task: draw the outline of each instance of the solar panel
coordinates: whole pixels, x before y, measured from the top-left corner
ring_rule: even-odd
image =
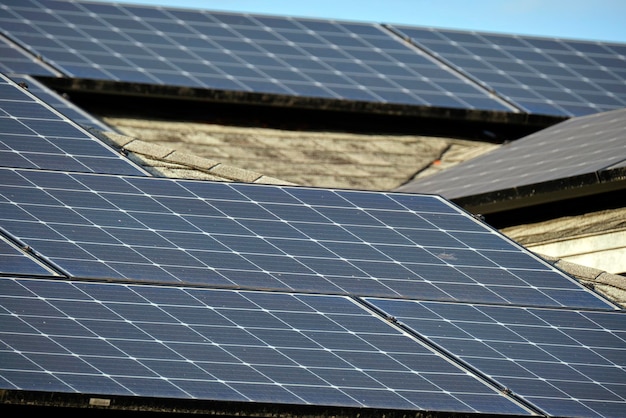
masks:
[[[626,110],[622,109],[571,119],[505,145],[497,149],[434,175],[413,181],[398,189],[410,192],[437,193],[449,199],[455,199],[545,183],[561,181],[579,176],[589,176],[591,180],[575,180],[574,183],[597,184],[603,181],[603,172],[619,168],[619,164],[626,160]],[[550,187],[542,187],[542,190],[562,191],[564,185],[560,183]],[[538,194],[540,190],[535,190],[534,194]]]
[[[170,8],[73,1],[33,0],[1,8],[0,27],[23,45],[60,69],[70,77],[204,88],[243,92],[269,93],[292,96],[470,109],[510,111],[514,109],[440,63],[375,24],[340,22],[186,10]]]
[[[626,61],[623,44],[499,34],[494,34],[401,26],[392,26],[393,30],[410,38],[418,45],[496,93],[518,106],[527,113],[548,115],[579,116],[626,107]]]
[[[611,305],[586,289],[570,278],[459,209],[436,196],[332,190],[163,179],[0,169],[2,206],[20,210],[17,219],[0,220],[2,226],[72,277],[281,290],[414,298],[544,306],[568,306],[613,309]]]
[[[391,315],[399,322],[498,382],[513,393],[539,407],[549,416],[621,416],[626,398],[626,318],[623,312],[614,313],[586,311],[539,309],[526,307],[513,307],[372,299],[367,301]]]
[[[50,68],[49,66],[38,60],[33,56],[25,51],[0,34],[0,55],[3,59],[0,63],[0,73],[24,73],[39,76],[59,76],[60,73]]]
[[[59,112],[74,122],[82,126],[89,127],[94,127],[102,131],[114,131],[115,129],[109,126],[94,116],[85,111],[54,91],[50,89],[34,78],[28,75],[18,74],[5,74],[12,80],[17,83],[26,83],[28,91]]]
[[[1,278],[0,316],[4,325],[0,330],[3,360],[0,370],[2,388],[102,395],[117,395],[211,400],[411,410],[429,410],[530,415],[528,410],[465,370],[461,369],[408,334],[398,329],[347,297],[336,296],[143,286]]]
[[[24,275],[37,276],[41,275],[52,276],[58,275],[53,271],[27,253],[28,249],[20,249],[0,235],[0,274],[13,275]]]
[[[146,176],[145,172],[89,134],[77,125],[31,94],[24,88],[19,86],[4,75],[0,73],[0,166],[9,167],[124,174]]]

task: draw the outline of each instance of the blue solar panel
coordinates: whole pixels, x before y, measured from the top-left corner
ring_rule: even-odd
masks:
[[[528,113],[553,115],[578,116],[626,107],[626,59],[622,52],[625,45],[603,42],[597,42],[498,34],[494,34],[401,26],[394,26],[393,30],[409,38],[418,45],[509,101]]]
[[[0,220],[0,224],[17,238],[27,243],[73,277],[144,281],[177,284],[181,283],[294,291],[318,291],[330,293],[546,306],[567,306],[609,309],[613,307],[571,279],[464,212],[435,196],[247,185],[149,178],[74,174],[1,169],[3,206],[20,209],[20,219]]]
[[[0,55],[3,59],[0,63],[0,73],[23,73],[38,76],[58,76],[60,73],[52,69],[47,65],[40,61],[35,57],[25,51],[0,34]]]
[[[4,360],[0,366],[1,388],[79,393],[288,404],[307,404],[348,407],[530,415],[529,411],[498,391],[346,297],[331,296],[105,284],[0,278],[1,355]]]
[[[17,83],[25,83],[29,92],[74,122],[85,127],[94,127],[102,131],[115,131],[115,129],[109,126],[99,119],[80,108],[65,98],[47,87],[39,81],[29,75],[17,74],[5,74],[12,80]]]
[[[71,77],[278,94],[282,95],[454,108],[509,111],[513,109],[484,90],[377,25],[370,24],[259,16],[101,3],[35,0],[4,8],[0,23],[4,31]],[[22,22],[28,20],[29,24],[15,24],[16,20]],[[43,6],[47,13],[39,12]]]
[[[0,73],[0,166],[9,167],[104,173],[111,173],[146,176],[145,172],[115,152],[67,118],[5,76]]]
[[[589,185],[600,188],[604,187],[602,172],[616,168],[626,159],[626,108],[582,117],[573,118],[525,137],[437,174],[412,181],[398,188],[407,192],[436,193],[448,199],[470,198],[481,194],[520,190],[524,187],[535,188],[529,194],[532,199],[541,193],[561,193],[564,188],[563,184],[570,178],[573,184],[570,188],[574,191],[578,184]],[[525,193],[519,192],[519,201],[527,197]],[[513,204],[514,199],[508,196],[507,205]],[[579,179],[586,177],[584,181]]]
[[[549,416],[621,416],[626,398],[626,318],[623,311],[614,313],[479,305],[373,299],[368,301],[429,341],[480,371],[517,395],[537,406]]]

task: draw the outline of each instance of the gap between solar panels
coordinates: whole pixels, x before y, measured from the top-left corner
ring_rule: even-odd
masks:
[[[506,396],[511,398],[531,411],[535,414],[547,416],[549,415],[538,406],[527,400],[519,394],[514,392],[495,378],[484,372],[479,368],[474,366],[457,355],[454,351],[450,351],[413,327],[407,322],[405,322],[402,316],[398,317],[394,316],[404,313],[403,309],[394,310],[386,308],[385,302],[390,303],[394,303],[387,300],[364,297],[354,298],[355,301],[361,304],[367,309],[376,313],[384,318],[390,323],[409,334],[414,338],[431,348],[449,361],[455,364],[459,367],[467,370],[499,391]],[[459,305],[467,306],[466,302]]]
[[[524,307],[511,307],[475,304],[453,304],[442,302],[403,301],[397,300],[366,298],[367,302],[421,339],[454,358],[466,367],[484,376],[505,391],[524,400],[547,416],[620,416],[626,399],[623,388],[626,377],[623,362],[626,332],[624,311],[610,312]]]
[[[385,29],[395,36],[400,38],[432,59],[440,63],[459,76],[459,77],[467,80],[477,88],[485,91],[490,97],[494,97],[511,107],[514,111],[514,113],[525,113],[525,109],[522,108],[513,101],[503,96],[480,80],[448,61],[444,58],[425,47],[413,38],[404,34],[400,29],[388,24],[382,24],[381,27]]]

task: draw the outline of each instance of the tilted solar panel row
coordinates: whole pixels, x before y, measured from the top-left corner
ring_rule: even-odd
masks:
[[[392,30],[412,40],[416,44],[501,97],[505,98],[527,113],[578,116],[626,107],[626,45],[613,43],[544,38],[526,36],[470,32],[401,26],[391,26]]]
[[[0,25],[4,34],[70,77],[192,87],[239,92],[250,92],[305,97],[463,109],[515,112],[559,116],[576,116],[624,107],[626,103],[625,45],[609,43],[449,31],[435,29],[311,19],[211,12],[198,10],[75,1],[25,0],[4,3],[0,8]]]
[[[11,391],[45,391],[170,399],[190,399],[403,410],[418,410],[525,415],[532,413],[586,416],[618,416],[625,390],[623,363],[626,347],[623,312],[611,312],[612,306],[438,197],[431,196],[217,183],[2,168],[2,229],[24,244],[39,263],[1,271],[0,289],[2,356],[9,360],[0,369],[4,389]],[[523,282],[514,283],[513,292],[535,291],[507,306],[489,299],[489,304],[426,302],[424,295],[410,294],[410,300],[365,298],[365,306],[348,295],[379,295],[359,286],[341,296],[326,286],[341,282],[342,266],[361,261],[364,248],[387,246],[403,249],[390,257],[399,266],[410,264],[411,249],[446,248],[437,257],[446,261],[449,273],[473,259],[454,260],[463,251],[490,251],[495,272],[515,272]],[[257,264],[268,244],[282,239],[301,240],[320,251],[334,243],[347,252],[342,258],[327,260],[311,285],[323,284],[323,288],[286,289],[263,292],[273,271],[235,271],[231,278],[254,279],[242,285],[250,290],[223,289],[211,280],[211,264],[202,267],[205,276],[194,275],[193,287],[182,287],[191,276],[186,268],[178,268],[176,281],[164,281],[143,261],[137,262],[139,255],[161,269],[174,262],[190,267],[186,253],[218,263],[234,255],[241,257],[230,266],[238,269],[250,259]],[[49,274],[38,269],[47,261],[61,273],[69,274],[85,251],[107,256],[93,262],[90,280],[112,280],[96,267],[135,263],[133,273],[107,284],[42,278]],[[427,241],[422,247],[414,234],[410,245],[378,240],[417,229]],[[285,230],[295,234],[309,222],[323,235],[281,237]],[[477,284],[508,283],[504,275],[476,277]],[[206,259],[217,241],[238,247]],[[346,232],[375,227],[380,235],[371,233],[346,240]],[[198,230],[181,230],[175,220],[195,219]],[[558,309],[532,308],[549,297]],[[428,262],[415,264],[417,273],[432,274]],[[446,280],[445,271],[427,277],[424,282]],[[252,230],[253,223],[273,222],[272,227]],[[0,247],[3,252],[20,256],[15,246]],[[296,259],[324,257],[311,250]],[[42,276],[36,279],[10,277],[15,274]],[[460,296],[471,302],[475,295],[468,291]],[[382,317],[372,310],[374,306],[386,315]]]
[[[70,77],[111,80],[324,98],[461,108],[512,111],[511,107],[489,96],[487,92],[458,76],[444,66],[389,33],[378,25],[228,14],[196,11],[82,2],[39,2],[30,0],[6,7],[0,21],[5,32],[34,53],[39,54]]]
[[[0,222],[0,226],[71,277],[176,284],[195,284],[207,286],[313,292],[538,306],[562,306],[612,309],[611,305],[589,292],[585,288],[482,223],[436,196],[316,189],[102,175],[90,175],[0,168],[0,206],[6,215]]]
[[[403,410],[430,410],[530,415],[528,410],[475,375],[458,367],[408,334],[346,297],[338,296],[125,285],[0,278],[1,355],[4,360],[0,366],[1,385],[4,389],[45,390],[57,393],[92,393],[109,395],[215,400],[232,402],[312,405]]]

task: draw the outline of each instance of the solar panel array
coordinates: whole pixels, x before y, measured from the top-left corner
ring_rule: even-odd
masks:
[[[194,399],[233,403],[351,408],[494,414],[523,416],[537,413],[611,416],[623,398],[623,358],[626,352],[622,322],[624,312],[462,210],[437,196],[150,178],[137,170],[133,176],[20,166],[20,159],[6,159],[0,174],[0,347],[0,387],[18,395],[22,392],[142,397],[167,401]],[[7,119],[28,129],[55,115],[59,118],[55,136],[66,137],[78,127],[10,80],[5,79],[1,104]],[[529,322],[528,317],[548,312],[574,316],[570,324]],[[460,323],[443,308],[489,312],[494,325],[467,314]],[[443,312],[438,318],[413,314],[416,305]],[[538,347],[553,357],[535,359],[525,352]],[[540,395],[528,381],[536,376],[543,381]],[[520,337],[509,342],[502,328],[515,331]],[[93,139],[96,157],[107,148]],[[455,326],[464,330],[462,336],[446,331]],[[584,365],[572,357],[590,354]],[[36,138],[44,145],[53,140],[43,135]],[[566,362],[570,374],[560,377]],[[479,346],[491,348],[475,355]],[[12,138],[10,129],[1,138]]]
[[[145,175],[141,169],[106,146],[75,123],[27,91],[25,87],[20,87],[4,75],[0,73],[0,166],[54,170]]]
[[[611,43],[544,38],[523,36],[396,26],[394,30],[408,37],[418,45],[496,93],[514,103],[528,113],[577,116],[626,107],[626,45]]]
[[[201,400],[197,406],[272,404],[272,412],[291,407],[319,407],[326,415],[398,412],[463,413],[494,415],[619,416],[626,397],[626,332],[624,311],[439,196],[165,179],[149,176],[28,91],[2,75],[0,91],[0,383],[4,399],[45,399],[84,394],[109,398],[120,396],[177,407],[177,400]],[[200,16],[211,21],[197,24],[232,32],[246,30],[314,37],[334,42],[386,40],[379,26],[109,5],[92,3],[30,0],[3,3],[1,20],[22,12],[27,20],[11,19],[12,31],[39,20],[77,15],[127,28],[117,36],[144,33],[137,27],[168,22],[162,15],[178,13],[176,31]],[[89,27],[95,40],[98,26],[76,27],[48,22],[46,28],[58,34],[47,43]],[[84,67],[99,71],[111,67],[88,64],[99,53],[94,48]],[[362,47],[346,45],[338,54],[353,54]],[[173,31],[164,27],[154,36],[167,40]],[[137,20],[113,14],[110,10],[142,16]],[[55,44],[40,45],[58,54]],[[343,58],[328,57],[324,62],[342,62]]]
[[[212,12],[197,10],[78,1],[38,0],[12,0],[0,5],[0,26],[4,34],[69,77],[203,88],[231,91],[457,109],[472,109],[560,116],[575,116],[620,108],[626,106],[626,44],[463,32],[424,28],[257,15]]]
[[[72,77],[279,94],[310,97],[445,107],[509,111],[513,109],[419,51],[374,24],[337,22],[230,14],[101,3],[67,2],[29,0],[5,7],[0,23],[13,38]]]
[[[414,180],[398,189],[407,192],[437,193],[449,199],[454,199],[534,185],[586,175],[591,175],[596,183],[602,181],[603,174],[624,165],[626,158],[626,110],[622,109],[583,117],[573,118],[510,143],[490,152],[431,176]],[[556,185],[559,190],[563,185]]]
[[[0,333],[4,341],[2,375],[5,387],[39,390],[43,387],[54,392],[106,393],[112,395],[182,398],[217,399],[234,402],[261,402],[285,404],[337,405],[342,407],[441,410],[529,415],[527,411],[471,374],[457,367],[404,332],[395,328],[348,298],[335,296],[211,290],[203,289],[4,279],[0,281],[3,295],[2,329]]]
[[[463,361],[494,379],[504,387],[530,401],[550,416],[621,416],[626,398],[626,352],[623,347],[626,342],[626,322],[622,313],[540,309],[531,308],[389,300],[369,300],[400,322]]]

